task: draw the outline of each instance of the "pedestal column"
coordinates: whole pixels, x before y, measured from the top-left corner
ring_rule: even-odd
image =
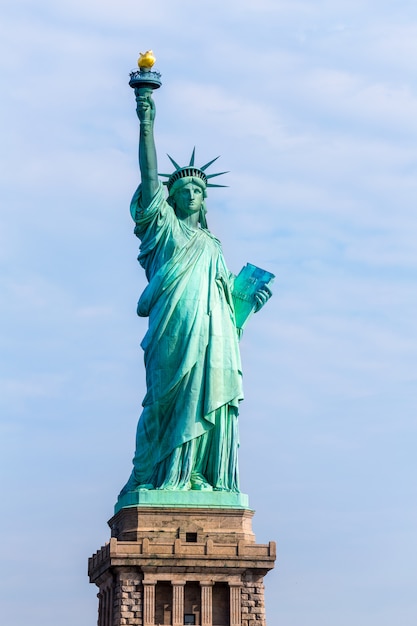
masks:
[[[176,581],[172,583],[172,622],[173,626],[182,626],[184,622],[184,591],[185,581]]]
[[[241,626],[241,585],[234,585],[229,583],[230,593],[230,626]]]
[[[155,622],[155,582],[143,581],[143,588],[144,592],[143,601],[143,612],[144,626],[154,626]]]
[[[213,582],[200,581],[201,589],[201,626],[212,626],[212,592]]]

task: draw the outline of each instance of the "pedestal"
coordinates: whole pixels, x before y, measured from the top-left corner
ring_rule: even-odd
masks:
[[[256,544],[252,528],[253,511],[241,508],[212,508],[132,506],[120,509],[109,522],[112,532],[110,541],[88,560],[90,581],[99,587],[99,613],[98,626],[146,626],[191,624],[203,626],[265,626],[264,588],[263,579],[267,572],[273,568],[276,555],[275,542]]]

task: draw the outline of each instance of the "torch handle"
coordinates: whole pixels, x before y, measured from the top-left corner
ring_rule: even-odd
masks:
[[[154,121],[155,115],[155,104],[152,98],[152,89],[148,87],[139,87],[134,89],[137,105],[136,110],[141,126],[143,132],[147,135]]]

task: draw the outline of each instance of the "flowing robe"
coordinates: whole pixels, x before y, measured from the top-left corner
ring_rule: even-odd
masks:
[[[192,474],[200,474],[215,489],[238,491],[237,449],[238,445],[237,415],[239,401],[243,398],[241,365],[231,289],[230,274],[226,266],[219,241],[208,230],[191,228],[177,218],[173,209],[166,201],[161,184],[150,205],[142,208],[140,186],[132,200],[131,211],[136,223],[135,233],[141,240],[139,262],[144,268],[149,282],[138,302],[138,316],[149,316],[149,328],[141,344],[144,351],[147,390],[137,430],[134,468],[129,483],[134,488],[146,484],[165,489],[189,489]]]

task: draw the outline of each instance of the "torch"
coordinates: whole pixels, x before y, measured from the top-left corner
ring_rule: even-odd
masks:
[[[133,70],[130,75],[129,85],[134,89],[137,103],[139,103],[139,98],[150,96],[153,90],[158,89],[161,85],[161,73],[151,70],[156,60],[152,50],[149,50],[144,53],[140,53],[138,64],[139,70]],[[144,129],[145,134],[148,134],[148,129]]]

